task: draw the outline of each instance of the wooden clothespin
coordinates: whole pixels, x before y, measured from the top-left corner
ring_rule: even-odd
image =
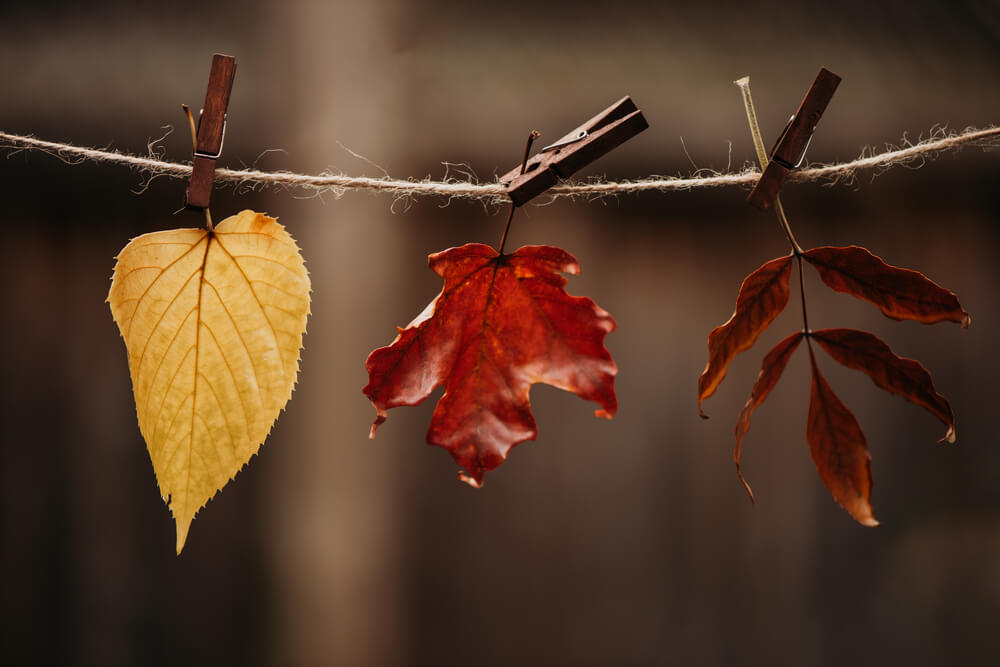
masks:
[[[800,105],[797,112],[790,120],[776,143],[767,166],[747,199],[748,203],[764,211],[769,211],[790,171],[798,167],[804,159],[806,150],[816,127],[841,80],[839,76],[825,68],[821,68],[816,78]]]
[[[630,98],[626,96],[554,143],[542,149],[525,164],[524,171],[518,166],[500,178],[515,206],[520,206],[559,182],[559,178],[567,178],[585,166],[619,146],[648,127],[648,123]]]
[[[234,79],[236,67],[235,58],[228,55],[214,54],[212,63],[205,101],[198,123],[197,138],[193,161],[193,170],[186,193],[185,204],[188,208],[205,209],[209,207],[214,179],[214,172],[217,159],[221,154],[225,132],[227,110]]]

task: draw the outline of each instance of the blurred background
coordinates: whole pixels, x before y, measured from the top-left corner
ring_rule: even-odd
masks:
[[[0,246],[0,654],[5,664],[126,665],[690,665],[997,664],[995,625],[1000,611],[1000,458],[993,400],[1000,238],[1000,154],[971,147],[913,169],[900,168],[844,186],[796,185],[785,188],[785,207],[802,245],[863,244],[891,264],[918,269],[958,294],[972,317],[972,327],[891,322],[869,305],[829,291],[807,274],[811,324],[873,330],[900,355],[922,360],[957,413],[958,445],[937,445],[944,428],[933,417],[819,355],[823,373],[859,419],[872,449],[877,530],[860,527],[833,503],[817,477],[804,440],[809,369],[802,349],[752,424],[743,464],[759,503],[751,508],[732,468],[732,429],[767,349],[801,324],[795,301],[752,350],[740,356],[699,420],[694,396],[710,330],[730,317],[742,277],[788,249],[775,219],[748,207],[740,188],[528,206],[515,218],[510,244],[556,244],[577,255],[583,270],[567,287],[610,310],[620,326],[606,341],[618,364],[619,417],[610,422],[592,419],[593,406],[546,386],[531,391],[540,438],[519,446],[478,492],[457,481],[449,454],[423,444],[434,402],[394,410],[374,441],[366,439],[374,411],[361,393],[367,352],[385,344],[441,290],[426,255],[470,240],[496,244],[507,210],[424,198],[407,203],[368,193],[302,198],[293,193],[216,190],[212,207],[216,220],[247,207],[277,215],[302,246],[315,291],[297,390],[259,454],[197,517],[182,556],[174,556],[174,529],[137,426],[124,346],[105,303],[114,256],[134,235],[202,223],[181,207],[185,182],[159,178],[140,196],[141,178],[118,165],[67,164],[42,153],[1,156],[4,242]],[[222,166],[441,178],[448,162],[465,164],[485,182],[516,165],[529,129],[552,141],[627,93],[644,110],[650,129],[579,174],[617,179],[743,166],[754,155],[735,79],[750,74],[765,142],[772,143],[822,65],[844,77],[808,152],[811,161],[849,161],[865,147],[918,139],[938,123],[954,129],[1000,122],[1000,4],[993,0],[948,3],[769,1],[722,9],[709,3],[506,2],[175,2],[5,3],[0,10],[0,130],[142,154],[168,123],[176,128],[160,145],[170,161],[191,159],[180,103],[200,107],[214,51],[238,57]]]

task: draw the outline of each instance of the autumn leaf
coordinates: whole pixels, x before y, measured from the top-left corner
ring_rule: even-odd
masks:
[[[922,364],[914,360],[896,356],[885,342],[868,332],[850,329],[825,329],[812,332],[811,336],[832,357],[844,366],[865,372],[877,386],[925,408],[941,420],[948,429],[941,441],[955,442],[954,416],[949,402],[935,390],[931,376]]]
[[[779,342],[764,358],[760,372],[752,390],[750,397],[738,415],[735,431],[735,438],[734,459],[738,476],[752,501],[753,497],[752,490],[741,471],[741,451],[743,439],[750,427],[750,419],[754,410],[762,404],[776,385],[793,353],[795,352],[803,337],[802,332],[796,332]]]
[[[247,210],[222,221],[214,230],[182,229],[145,234],[131,241],[118,256],[108,300],[113,315],[126,344],[139,425],[149,451],[160,490],[176,521],[178,555],[182,549],[195,513],[241,469],[257,451],[292,392],[298,370],[299,352],[309,310],[310,281],[295,241],[275,219]]]
[[[708,418],[702,409],[702,402],[714,393],[725,377],[728,367],[735,356],[751,347],[760,335],[786,306],[789,296],[789,279],[793,255],[770,260],[745,278],[740,288],[734,313],[726,323],[713,330],[708,336],[709,359],[698,383],[698,402],[699,414],[704,418]]]
[[[861,246],[843,247],[820,247],[803,252],[803,258],[815,266],[823,282],[835,291],[847,293],[876,305],[887,317],[897,320],[914,320],[924,323],[950,321],[960,323],[964,329],[970,325],[970,315],[963,309],[954,293],[938,285],[919,272],[891,266]]]
[[[877,525],[870,504],[871,484],[870,455],[865,438],[855,417],[833,392],[817,367],[811,344],[813,339],[839,363],[867,374],[876,385],[930,411],[948,427],[943,441],[955,442],[954,417],[949,402],[935,390],[930,374],[918,361],[897,357],[884,341],[867,332],[850,329],[826,329],[810,332],[808,328],[784,338],[765,357],[750,396],[736,419],[734,457],[738,477],[753,502],[754,495],[741,470],[742,447],[754,411],[767,399],[803,337],[809,342],[812,385],[806,438],[820,477],[832,496],[859,522],[870,527]],[[790,263],[796,255],[816,266],[823,281],[832,288],[874,303],[889,317],[898,320],[910,319],[926,323],[953,321],[967,327],[970,319],[954,294],[915,271],[890,266],[862,247],[823,247],[801,252],[796,244],[793,255],[768,262],[745,279],[739,293],[736,311],[729,321],[709,335],[710,360],[699,381],[699,414],[702,401],[713,393],[724,377],[732,357],[752,346],[763,331],[787,303]],[[807,317],[803,298],[803,322]]]
[[[834,393],[820,372],[810,347],[810,358],[812,381],[809,411],[807,419],[807,438],[812,458],[823,483],[836,501],[856,520],[866,526],[872,527],[877,525],[870,503],[872,480],[870,465],[870,454],[865,437],[855,417]]]
[[[443,290],[412,323],[400,331],[391,345],[374,350],[365,362],[371,380],[363,390],[378,412],[370,433],[372,437],[392,407],[419,404],[443,383],[445,390],[434,411],[426,441],[448,450],[465,472],[458,477],[475,486],[481,485],[485,473],[501,465],[514,445],[537,437],[537,428],[530,410],[529,391],[533,383],[545,383],[574,393],[601,406],[595,415],[610,419],[618,408],[613,386],[616,367],[602,341],[616,326],[612,317],[588,298],[569,296],[564,289],[566,280],[560,273],[577,274],[580,268],[574,257],[559,248],[544,246],[523,247],[510,254],[499,255],[492,247],[470,243],[429,256],[430,268],[444,279]]]

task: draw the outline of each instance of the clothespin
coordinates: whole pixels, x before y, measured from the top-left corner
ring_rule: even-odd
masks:
[[[185,204],[188,208],[207,209],[210,203],[216,161],[221,154],[226,126],[226,115],[236,69],[235,57],[228,55],[214,54],[212,63],[205,101],[198,123],[197,138],[193,161],[193,170],[186,193]]]
[[[747,202],[765,212],[770,209],[790,171],[800,166],[805,157],[805,153],[814,131],[819,121],[841,80],[839,76],[825,68],[821,68],[811,87],[802,101],[796,113],[790,120],[781,134],[772,151],[770,159],[759,180],[747,198]]]
[[[559,178],[567,178],[585,166],[619,146],[648,127],[648,123],[630,98],[626,96],[554,143],[542,149],[525,164],[524,171],[518,166],[500,178],[515,206],[520,206],[559,182]]]

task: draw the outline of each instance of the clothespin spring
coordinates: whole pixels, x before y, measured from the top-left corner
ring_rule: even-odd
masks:
[[[566,139],[564,139],[542,148],[539,152],[549,152],[580,141],[584,139],[588,136],[588,131],[585,129],[581,129],[576,135]]]
[[[226,132],[228,117],[228,113],[223,116],[223,123],[219,147],[218,151],[213,154],[202,152],[197,150],[197,134],[194,135],[195,149],[193,154],[195,157],[199,157],[216,160],[221,156],[223,150]],[[200,127],[201,116],[203,109],[199,113],[199,125]]]
[[[805,161],[805,157],[812,139],[814,135],[812,134],[816,128],[814,127],[810,130],[810,134],[797,162],[793,164],[777,155],[777,149],[783,139],[794,121],[796,116],[793,114],[775,142],[769,155],[772,160],[789,170],[796,169],[800,167]]]

